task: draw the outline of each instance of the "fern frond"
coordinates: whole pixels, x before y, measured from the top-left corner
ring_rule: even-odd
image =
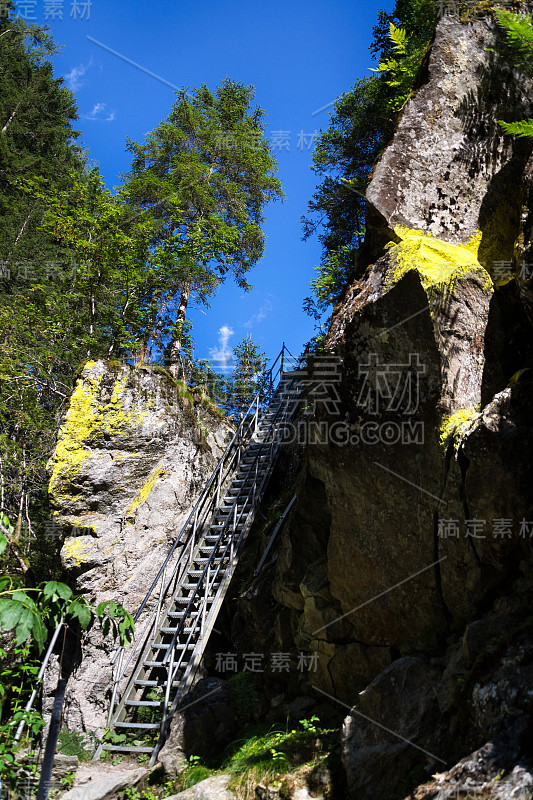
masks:
[[[529,17],[507,11],[496,10],[496,19],[498,24],[503,31],[506,37],[506,44],[513,50],[521,54],[533,53],[533,23]]]
[[[407,54],[407,34],[405,30],[396,26],[390,21],[390,31],[389,38],[394,48],[398,54],[403,56]]]
[[[498,119],[498,123],[506,135],[515,135],[521,137],[533,138],[533,118],[528,120],[525,120],[511,123],[507,123]]]

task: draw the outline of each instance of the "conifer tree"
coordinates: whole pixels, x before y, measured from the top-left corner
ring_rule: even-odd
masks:
[[[174,301],[175,313],[169,359],[171,372],[177,376],[179,372],[181,338],[190,298],[206,303],[223,280],[230,274],[244,290],[250,288],[245,275],[261,256],[264,248],[264,236],[261,229],[264,205],[282,196],[281,183],[275,175],[276,164],[265,136],[262,109],[252,106],[253,88],[226,78],[213,94],[205,85],[188,92],[181,89],[169,117],[148,135],[144,143],[128,143],[133,156],[132,168],[127,175],[123,195],[129,203],[151,214],[159,226],[153,237],[154,256],[166,290],[154,300],[154,316],[160,306],[167,309]]]

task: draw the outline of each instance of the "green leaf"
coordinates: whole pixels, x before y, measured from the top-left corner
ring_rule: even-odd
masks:
[[[42,620],[38,615],[34,615],[33,629],[32,630],[33,637],[37,646],[40,652],[42,650],[46,641],[48,635],[46,626]],[[29,670],[34,673],[39,672],[37,668],[33,669],[33,668]]]
[[[7,598],[0,598],[0,627],[8,631],[13,629],[17,624],[20,618],[24,608],[20,603]]]
[[[16,627],[16,641],[18,645],[26,641],[31,636],[35,626],[35,614],[31,608],[23,608],[23,609]],[[36,618],[40,620],[40,616]]]
[[[533,138],[533,118],[528,120],[525,120],[511,123],[507,123],[498,119],[498,123],[506,135],[514,135],[525,138]]]
[[[57,583],[57,594],[63,599],[68,601],[72,597],[73,593],[69,586],[63,583]]]
[[[90,623],[92,619],[92,612],[86,605],[76,600],[73,600],[68,607],[67,612],[70,616],[78,619],[82,628],[86,628]]]

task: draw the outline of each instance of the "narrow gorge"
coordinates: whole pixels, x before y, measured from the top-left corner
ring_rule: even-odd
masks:
[[[167,777],[176,775],[184,758],[211,756],[239,737],[239,716],[220,654],[234,655],[241,673],[246,654],[263,655],[262,669],[256,671],[256,720],[275,722],[315,717],[336,733],[337,764],[304,771],[292,786],[257,787],[259,798],[345,797],[354,800],[478,798],[496,800],[533,797],[533,160],[531,139],[505,136],[497,122],[533,118],[533,84],[499,52],[498,28],[491,15],[472,14],[442,17],[412,93],[401,114],[392,139],[377,161],[366,193],[367,227],[354,278],[335,306],[322,352],[287,369],[302,388],[272,475],[205,650],[197,683],[175,715],[159,760]],[[55,521],[65,536],[60,559],[69,583],[94,601],[117,600],[134,614],[239,422],[227,419],[203,393],[190,393],[164,371],[98,360],[86,363],[78,379],[50,465],[50,496]],[[68,683],[63,725],[100,741],[105,733],[111,692],[113,644],[93,628],[82,636],[79,663]],[[46,683],[49,709],[57,675],[53,665]],[[271,654],[287,655],[291,669],[275,668]]]

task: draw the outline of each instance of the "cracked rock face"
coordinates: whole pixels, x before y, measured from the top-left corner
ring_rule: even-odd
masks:
[[[198,403],[163,372],[96,361],[87,363],[76,386],[60,431],[55,452],[50,462],[51,476],[49,491],[54,514],[55,531],[66,535],[61,553],[62,563],[78,591],[86,593],[93,604],[114,599],[135,613],[233,432],[220,415]],[[70,729],[102,733],[108,708],[111,675],[110,656],[116,648],[110,636],[104,642],[96,625],[83,635],[81,664],[69,684],[65,705],[65,722]],[[54,677],[49,675],[50,690],[55,686]]]
[[[473,20],[465,24],[449,16],[444,16],[439,23],[429,58],[426,79],[404,109],[393,140],[376,166],[367,194],[371,212],[371,228],[385,224],[390,230],[399,225],[421,230],[455,244],[464,244],[483,230],[480,260],[488,262],[511,259],[520,224],[520,192],[515,191],[523,175],[525,160],[532,147],[527,143],[501,134],[497,119],[526,119],[533,115],[533,83],[511,68],[507,62],[489,49],[497,46],[497,25],[488,18]]]
[[[432,748],[432,731],[447,713],[457,741],[441,740],[448,765],[493,737],[495,698],[511,698],[501,682],[494,698],[488,681],[470,697],[476,735],[460,729],[461,711],[454,705],[457,687],[473,663],[457,671],[446,646],[459,640],[468,624],[511,607],[520,619],[530,616],[533,527],[533,334],[529,278],[519,276],[517,259],[531,252],[531,143],[503,136],[495,120],[533,117],[533,86],[488,48],[497,46],[496,27],[489,18],[464,23],[445,16],[440,22],[418,90],[406,104],[393,139],[376,165],[368,191],[368,253],[372,258],[363,277],[348,287],[335,309],[324,349],[338,371],[327,387],[336,404],[314,403],[314,416],[302,415],[304,465],[297,488],[298,498],[276,546],[277,559],[271,595],[277,603],[270,616],[277,648],[286,650],[291,640],[301,650],[318,654],[318,670],[306,676],[305,694],[313,694],[313,686],[355,709],[345,725],[344,745],[350,797],[385,799],[418,762],[419,754],[361,719],[356,710]],[[492,634],[479,627],[481,638],[469,633],[469,647],[483,657]],[[444,681],[427,656],[443,659]],[[258,609],[269,606],[258,581]],[[508,262],[504,276],[496,267]]]
[[[341,366],[337,384],[338,408],[317,405],[312,423],[326,425],[326,443],[307,443],[300,496],[281,540],[273,595],[286,609],[298,646],[318,652],[321,665],[311,682],[348,703],[393,659],[402,654],[430,650],[490,606],[501,586],[523,581],[531,569],[529,534],[521,535],[522,521],[533,519],[533,479],[531,460],[533,410],[529,380],[533,334],[516,280],[498,281],[489,258],[505,260],[522,234],[520,214],[507,216],[508,226],[495,236],[495,221],[506,215],[498,203],[520,201],[515,186],[528,185],[527,147],[499,134],[494,115],[512,107],[531,116],[531,92],[501,58],[486,50],[496,44],[494,24],[488,19],[464,23],[445,17],[440,21],[429,58],[426,80],[405,107],[394,138],[377,165],[367,193],[372,222],[369,237],[389,243],[361,280],[349,287],[334,312],[325,349]]]

